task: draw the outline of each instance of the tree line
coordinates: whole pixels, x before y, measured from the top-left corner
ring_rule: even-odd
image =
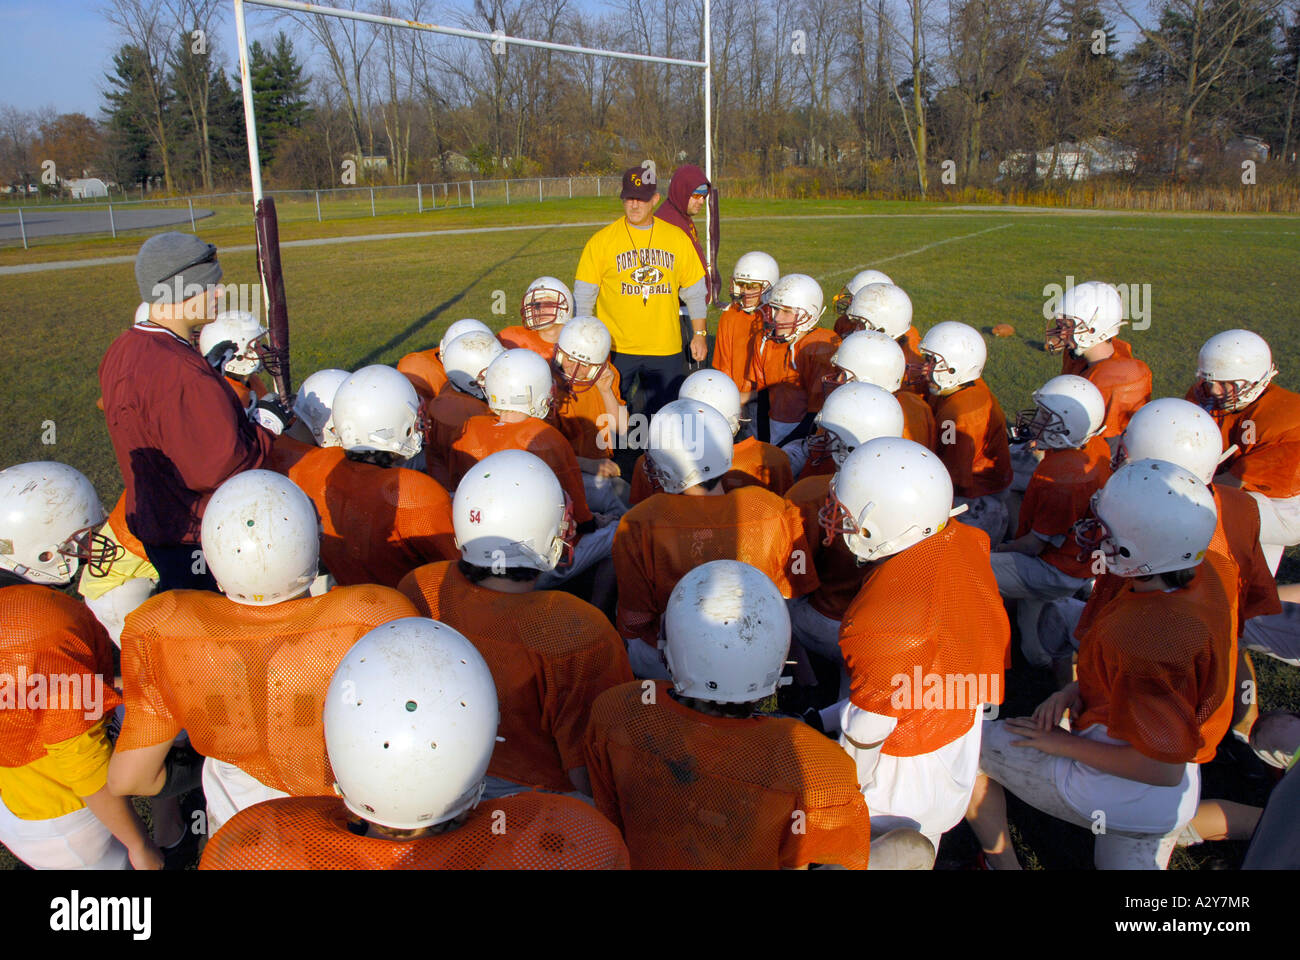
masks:
[[[1129,0],[713,0],[712,11],[715,174],[758,184],[809,182],[830,190],[927,192],[940,185],[987,186],[1050,181],[1066,172],[1068,146],[1083,144],[1121,158],[1119,176],[1144,182],[1239,176],[1241,155],[1262,161],[1265,143],[1274,175],[1295,177],[1300,85],[1300,0],[1159,0],[1151,9]],[[276,32],[252,43],[252,74],[265,181],[280,189],[340,186],[351,158],[357,182],[406,183],[485,177],[609,173],[647,156],[670,168],[704,159],[700,72],[689,68],[569,55],[534,48],[456,39],[315,15],[288,12],[271,20]],[[247,159],[238,77],[222,68],[231,53],[217,41],[230,33],[220,0],[112,0],[104,12],[120,36],[100,118],[0,111],[0,178],[17,183],[48,155],[64,170],[96,170],[121,184],[153,182],[170,192],[246,185]],[[617,0],[598,14],[569,0],[475,0],[441,8],[426,0],[334,0],[335,6],[562,43],[701,59],[701,0]]]

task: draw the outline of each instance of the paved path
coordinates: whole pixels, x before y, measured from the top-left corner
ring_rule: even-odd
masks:
[[[64,207],[24,206],[22,212],[23,225],[29,238],[42,236],[110,233],[108,207],[93,209],[71,209]],[[188,209],[157,208],[149,209],[134,209],[127,207],[117,207],[112,211],[117,230],[148,229],[183,224],[189,227],[190,217]],[[0,241],[21,241],[19,219],[16,207],[0,208]],[[213,210],[194,208],[195,220],[213,215]]]

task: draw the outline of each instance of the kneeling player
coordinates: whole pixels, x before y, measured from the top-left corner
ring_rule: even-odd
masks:
[[[428,350],[414,352],[401,358],[396,365],[397,370],[409,379],[423,403],[438,395],[448,379],[441,359],[442,353],[450,342],[464,334],[475,330],[495,336],[487,325],[477,319],[465,318],[454,322],[448,326],[437,347]]]
[[[824,389],[826,396],[840,384],[853,381],[869,383],[889,391],[898,401],[905,417],[903,437],[931,449],[937,445],[934,415],[925,397],[903,386],[909,364],[906,353],[896,340],[880,330],[863,330],[851,333],[844,339],[831,358],[832,373],[826,378]]]
[[[613,826],[583,802],[549,794],[526,794],[480,805],[485,773],[495,745],[498,721],[497,695],[486,663],[465,637],[440,622],[409,617],[382,626],[363,636],[339,663],[324,697],[324,738],[337,796],[278,798],[247,808],[228,822],[208,843],[199,869],[627,869],[627,850]]]
[[[920,351],[920,336],[913,323],[913,308],[910,298],[901,287],[886,281],[867,284],[858,290],[843,316],[844,326],[837,322],[836,331],[843,339],[858,331],[873,331],[882,333],[894,340],[903,352],[908,369],[913,370],[925,360]],[[903,383],[903,389],[923,397],[927,394],[927,383],[910,376]]]
[[[508,327],[501,331],[500,342],[508,349],[522,348],[532,350],[549,362],[554,359],[558,339],[568,321],[572,318],[574,301],[569,287],[556,277],[541,276],[530,283],[521,301],[520,314],[522,325]]]

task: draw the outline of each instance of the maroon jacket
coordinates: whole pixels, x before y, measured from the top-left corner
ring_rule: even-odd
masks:
[[[108,430],[126,487],[126,515],[129,528],[145,545],[166,546],[198,544],[202,514],[211,495],[224,480],[244,470],[262,467],[272,447],[274,435],[250,421],[230,386],[193,347],[162,327],[149,325],[132,327],[113,342],[100,365],[99,376]]]

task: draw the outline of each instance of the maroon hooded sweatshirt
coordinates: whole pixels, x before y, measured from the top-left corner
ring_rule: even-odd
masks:
[[[690,237],[699,257],[702,268],[706,268],[707,261],[693,221],[686,211],[691,194],[701,185],[708,185],[710,189],[708,200],[710,216],[709,245],[713,267],[707,271],[708,285],[708,302],[712,304],[717,298],[721,289],[720,277],[717,270],[717,253],[720,234],[716,190],[699,167],[692,165],[684,165],[675,170],[671,179],[667,198],[655,211],[654,217],[680,228]]]

